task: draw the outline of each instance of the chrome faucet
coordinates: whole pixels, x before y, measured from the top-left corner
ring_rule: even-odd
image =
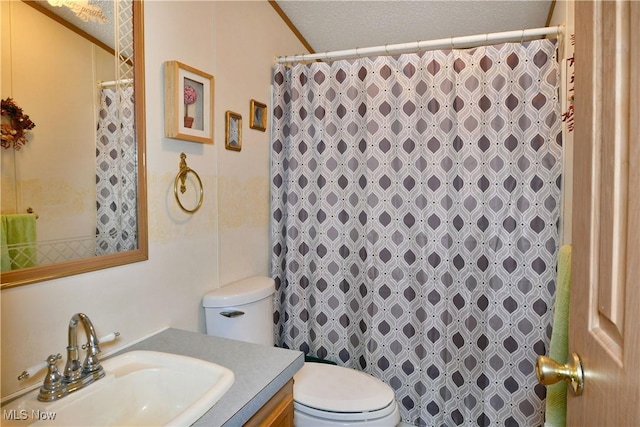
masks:
[[[82,313],[78,313],[73,315],[70,321],[68,331],[67,359],[63,375],[57,370],[57,362],[63,357],[59,354],[52,354],[44,361],[24,371],[18,376],[18,380],[23,380],[30,377],[47,366],[48,371],[38,396],[38,400],[46,402],[54,401],[82,388],[105,376],[105,372],[99,361],[97,356],[101,351],[99,347],[100,342],[106,343],[115,340],[121,333],[115,332],[98,339],[91,321],[88,316]],[[82,323],[88,342],[80,347],[87,352],[84,362],[80,363],[77,333],[78,323]]]
[[[66,386],[68,392],[70,393],[83,387],[98,379],[102,378],[105,374],[97,356],[100,352],[99,341],[97,337],[92,323],[88,316],[82,313],[77,313],[72,316],[69,324],[68,335],[67,358],[62,381]],[[84,362],[80,364],[77,334],[77,327],[79,322],[81,322],[85,331],[87,339],[87,353]]]

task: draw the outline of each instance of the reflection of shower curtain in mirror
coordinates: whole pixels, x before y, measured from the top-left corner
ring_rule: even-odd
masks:
[[[96,237],[96,255],[104,255],[137,248],[137,211],[136,207],[137,195],[137,164],[134,119],[133,87],[124,87],[116,89],[102,89],[96,140],[96,196],[97,214]]]

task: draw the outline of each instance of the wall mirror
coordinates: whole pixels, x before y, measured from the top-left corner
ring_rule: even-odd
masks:
[[[2,266],[1,285],[3,289],[144,260],[148,259],[146,192],[144,78],[143,2],[136,0],[65,0],[25,1],[1,2],[2,99],[11,98],[36,125],[26,133],[26,142],[19,148],[0,148],[1,162]],[[8,115],[2,115],[4,145],[10,145],[5,137]]]

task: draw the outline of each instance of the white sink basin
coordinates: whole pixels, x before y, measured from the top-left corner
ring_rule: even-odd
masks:
[[[167,353],[147,351],[132,351],[101,362],[107,376],[57,401],[48,403],[37,401],[37,390],[3,407],[3,425],[64,426],[132,426],[190,425],[198,419],[223,396],[235,380],[233,372],[222,366],[198,359]],[[12,414],[13,420],[7,420],[7,413]]]

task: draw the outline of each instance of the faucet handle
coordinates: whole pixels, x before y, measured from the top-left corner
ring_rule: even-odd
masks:
[[[103,375],[103,369],[97,356],[100,351],[99,344],[105,343],[113,341],[120,336],[120,332],[114,332],[95,340],[94,346],[91,342],[83,345],[81,348],[87,350],[87,354],[82,366],[84,373],[90,373],[101,379]]]
[[[56,362],[62,358],[61,354],[54,355],[52,354],[45,360],[27,369],[20,374],[17,379],[22,380],[30,377],[51,364]]]
[[[59,372],[57,368],[57,362],[62,358],[61,354],[53,355],[52,353],[47,359],[45,363],[47,364],[48,370],[47,376],[45,378],[45,385],[51,382],[51,384],[60,382],[61,378],[61,374]]]
[[[47,402],[56,400],[68,394],[68,390],[63,383],[61,375],[57,368],[57,363],[62,357],[60,353],[56,355],[50,355],[47,359],[46,363],[48,367],[48,372],[40,389],[40,392],[38,396],[38,400]]]
[[[113,332],[113,333],[103,336],[98,339],[98,343],[101,344],[109,342],[114,341],[120,336],[120,332]],[[85,350],[89,347],[89,343],[84,343],[81,348]]]

